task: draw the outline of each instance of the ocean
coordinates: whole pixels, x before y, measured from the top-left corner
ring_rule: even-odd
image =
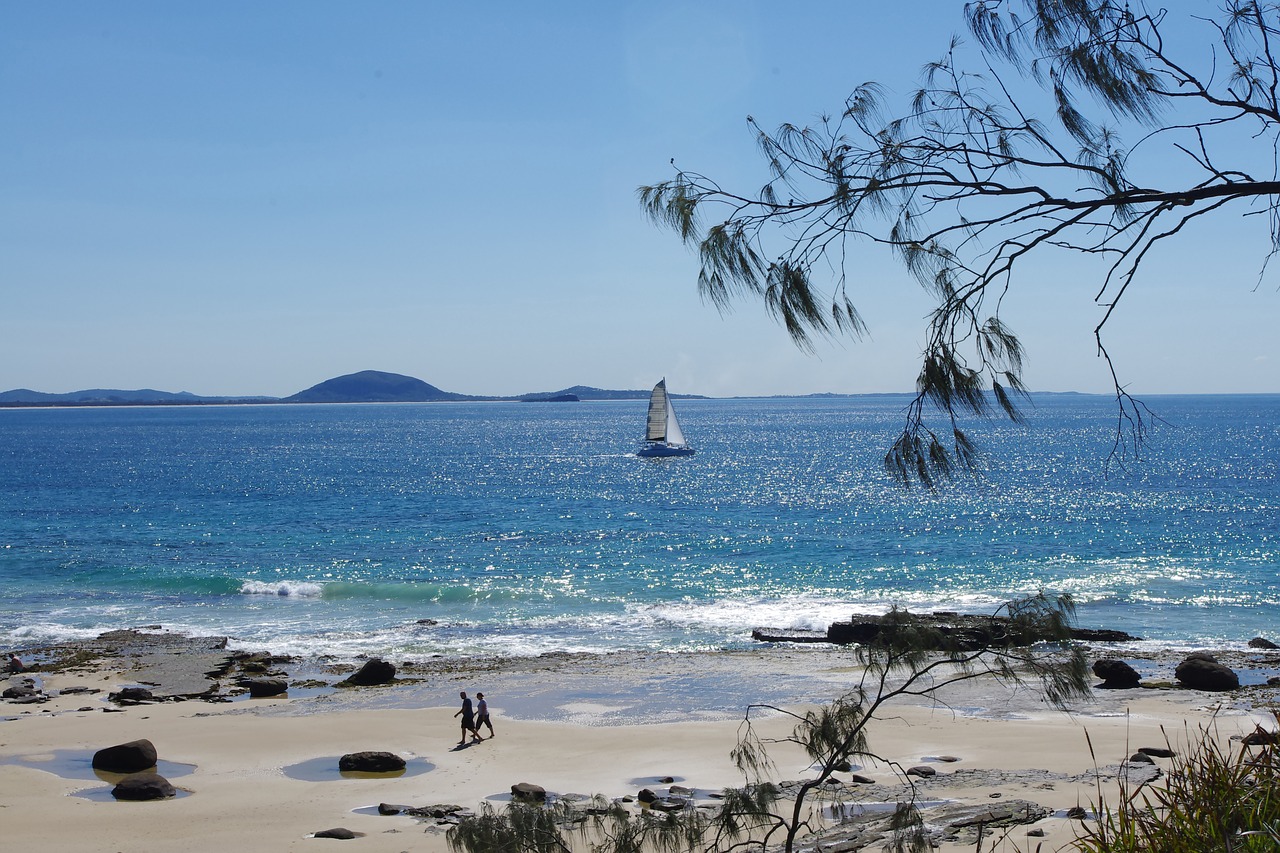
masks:
[[[891,607],[992,612],[1011,597],[1042,591],[1074,595],[1080,626],[1126,630],[1161,648],[1237,647],[1259,633],[1280,640],[1280,396],[1160,396],[1146,401],[1160,418],[1142,458],[1122,470],[1105,468],[1116,419],[1112,398],[1086,395],[1035,395],[1025,428],[996,420],[969,425],[988,460],[984,476],[931,491],[900,488],[883,471],[881,460],[902,422],[907,396],[676,401],[693,457],[649,461],[633,455],[644,425],[644,402],[221,406],[0,410],[0,650],[22,649],[138,625],[229,637],[236,648],[345,659],[375,654],[403,661],[453,655],[529,656],[547,652],[666,651],[749,648],[753,626],[823,628],[830,622]]]

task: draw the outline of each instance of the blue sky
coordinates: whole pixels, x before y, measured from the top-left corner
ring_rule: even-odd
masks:
[[[746,190],[767,177],[744,117],[770,128],[837,110],[857,83],[877,79],[905,100],[924,62],[939,57],[961,25],[961,3],[748,2],[403,2],[0,3],[0,387],[60,392],[93,387],[183,389],[199,394],[290,394],[335,375],[371,368],[412,375],[452,392],[511,395],[575,385],[641,389],[665,374],[674,391],[718,395],[911,390],[929,304],[903,271],[877,251],[854,261],[865,283],[855,294],[870,326],[870,340],[823,343],[814,356],[799,352],[759,305],[744,303],[725,317],[697,297],[695,259],[674,236],[649,224],[635,200],[635,188],[671,175],[670,160]],[[1229,216],[1199,230],[1155,263],[1112,330],[1113,352],[1133,392],[1280,392],[1280,298],[1274,277],[1257,282],[1267,243],[1263,223]],[[1095,271],[1073,263],[1047,265],[1006,303],[1006,316],[1029,348],[1028,385],[1039,390],[1108,391],[1110,376],[1093,351]]]

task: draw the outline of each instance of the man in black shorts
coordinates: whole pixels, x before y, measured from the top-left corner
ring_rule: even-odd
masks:
[[[455,717],[461,716],[461,728],[462,738],[459,742],[459,745],[466,743],[468,731],[473,735],[473,742],[479,742],[481,739],[476,730],[472,703],[464,690],[459,694],[462,701],[462,706],[459,711],[455,713]]]

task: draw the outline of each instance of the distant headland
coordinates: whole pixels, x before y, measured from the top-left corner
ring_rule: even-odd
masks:
[[[648,399],[649,390],[611,390],[579,385],[557,391],[528,393],[516,396],[480,396],[445,391],[420,379],[404,375],[374,370],[366,370],[329,379],[287,397],[200,396],[186,392],[168,392],[149,389],[131,390],[93,389],[64,393],[49,393],[20,388],[0,393],[0,407],[19,407],[248,404],[307,403],[369,403],[470,401],[563,402]],[[707,399],[699,395],[673,393],[674,397],[689,399]]]

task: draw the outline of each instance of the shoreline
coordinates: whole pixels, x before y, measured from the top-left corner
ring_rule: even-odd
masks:
[[[532,782],[557,795],[634,797],[643,786],[663,793],[668,776],[702,794],[744,782],[730,759],[748,703],[756,702],[802,713],[850,688],[857,671],[851,652],[769,648],[749,651],[687,654],[551,655],[533,659],[442,660],[406,668],[392,685],[229,702],[169,701],[122,706],[107,701],[107,693],[133,683],[132,656],[110,657],[62,672],[37,673],[52,698],[38,705],[0,704],[0,808],[8,838],[23,848],[52,843],[64,850],[132,849],[136,851],[315,850],[311,832],[342,826],[363,834],[359,849],[372,851],[447,850],[443,826],[403,815],[377,815],[377,804],[502,806],[515,782]],[[1261,686],[1219,695],[1180,689],[1099,690],[1065,714],[1052,709],[1033,689],[1008,690],[984,678],[943,694],[947,704],[897,704],[869,728],[873,748],[901,769],[925,763],[937,775],[915,781],[918,797],[942,810],[1035,802],[1047,815],[1008,830],[1006,844],[1042,842],[1047,852],[1070,840],[1075,829],[1065,810],[1097,800],[1098,785],[1114,787],[1118,767],[1136,748],[1180,741],[1211,724],[1225,737],[1246,733],[1265,721],[1260,709],[1276,699],[1278,689]],[[103,799],[101,779],[72,776],[94,750],[142,737],[155,743],[162,761],[191,768],[170,781],[190,793],[162,802],[129,803]],[[459,689],[487,693],[498,736],[458,749],[455,698]],[[361,750],[387,750],[411,761],[411,772],[395,778],[343,778],[334,770],[338,755]],[[907,790],[890,765],[862,768],[876,783],[855,786],[846,772],[829,795],[846,802],[887,803]],[[780,743],[771,750],[781,781],[804,779],[808,760],[797,749]],[[764,735],[784,740],[795,721],[778,713],[751,717]],[[1280,653],[1260,652],[1251,658],[1274,669]],[[973,843],[953,839],[938,849],[973,850]],[[1154,671],[1173,666],[1175,653],[1152,661]]]

